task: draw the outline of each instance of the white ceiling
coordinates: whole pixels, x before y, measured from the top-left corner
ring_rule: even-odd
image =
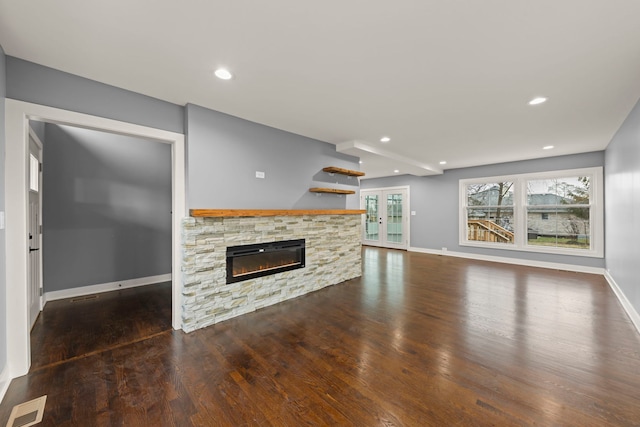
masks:
[[[338,145],[343,151],[361,156],[367,177],[393,175],[393,170],[420,175],[438,173],[444,169],[599,150],[603,150],[640,96],[640,1],[636,0],[380,0],[266,1],[230,0],[113,0],[100,2],[83,0],[0,0],[0,42],[6,54],[182,105],[192,103]],[[213,78],[213,69],[225,65],[236,75],[230,82]],[[542,94],[550,100],[539,106],[527,106],[529,99]],[[386,145],[378,141],[385,134],[392,138]],[[555,149],[542,151],[544,145],[554,145]]]

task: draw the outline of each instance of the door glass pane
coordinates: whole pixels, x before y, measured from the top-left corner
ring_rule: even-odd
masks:
[[[402,226],[402,194],[387,194],[387,242],[394,243],[402,243],[402,237],[403,233]]]
[[[39,162],[36,156],[30,153],[30,174],[29,176],[30,190],[35,192],[39,192]]]
[[[365,195],[365,207],[366,211],[365,230],[365,240],[378,240],[379,236],[379,201],[377,195]]]

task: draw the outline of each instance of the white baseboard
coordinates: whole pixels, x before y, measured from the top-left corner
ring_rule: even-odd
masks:
[[[172,274],[168,274],[139,278],[107,283],[68,289],[58,291],[46,292],[44,296],[44,302],[56,300],[65,299],[105,292],[153,284],[170,281],[172,280]]]
[[[445,251],[412,247],[408,251],[430,254],[478,260],[526,266],[577,272],[603,275],[605,271],[604,268],[592,267],[568,264],[538,261],[485,255],[469,253],[465,253],[450,251]]]
[[[639,334],[640,332],[640,315],[633,306],[624,293],[613,278],[608,270],[605,270],[604,276],[607,281],[634,325]]]
[[[8,365],[6,363],[0,375],[0,403],[2,402],[10,384],[11,380],[9,373]]]

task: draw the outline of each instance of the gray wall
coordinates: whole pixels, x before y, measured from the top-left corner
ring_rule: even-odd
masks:
[[[183,107],[143,95],[60,71],[7,55],[6,67],[7,79],[7,97],[14,99],[117,120],[175,132],[182,133],[184,128],[183,122],[184,114]]]
[[[171,147],[167,144],[78,128],[45,124],[43,182],[43,278],[45,292],[171,273]]]
[[[478,248],[459,245],[458,223],[459,219],[459,179],[548,171],[599,166],[604,165],[604,152],[595,152],[568,156],[564,156],[484,166],[449,170],[439,176],[417,177],[406,175],[375,179],[366,179],[361,182],[361,189],[410,185],[410,209],[416,212],[416,216],[410,216],[411,238],[411,247],[439,250],[444,246],[450,251],[559,263],[604,268],[604,260],[599,258],[553,255],[519,251]]]
[[[359,169],[358,159],[336,152],[334,145],[269,127],[190,104],[186,108],[186,117],[188,149],[188,197],[190,208],[297,209],[358,209],[358,180],[337,175],[332,177],[321,170],[325,166],[336,166],[351,169]],[[316,195],[308,191],[310,187],[331,187],[356,190],[356,195],[340,196],[329,194]],[[255,178],[256,171],[266,172],[266,179]]]
[[[30,129],[34,131],[34,132],[41,141],[45,141],[45,126],[46,124],[44,122],[31,120],[29,123]]]
[[[5,55],[1,45],[0,47],[0,211],[4,213],[5,209],[5,96],[6,90]],[[5,251],[5,231],[3,228],[0,232],[0,317],[1,321],[0,334],[0,373],[4,370],[7,360],[6,320],[6,282],[5,278],[6,274],[5,264],[6,260]]]
[[[615,136],[605,152],[605,159],[606,229],[606,267],[612,277],[624,293],[637,312],[640,312],[640,282],[638,278],[638,265],[640,258],[640,101],[631,112]]]

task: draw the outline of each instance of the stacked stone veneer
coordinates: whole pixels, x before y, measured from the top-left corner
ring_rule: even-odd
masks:
[[[182,221],[183,318],[182,323],[183,330],[188,332],[335,284],[361,276],[361,215],[348,214],[344,215],[302,215],[298,216],[187,218]],[[287,240],[306,239],[306,259],[304,268],[229,284],[226,283],[226,248],[231,246]]]

